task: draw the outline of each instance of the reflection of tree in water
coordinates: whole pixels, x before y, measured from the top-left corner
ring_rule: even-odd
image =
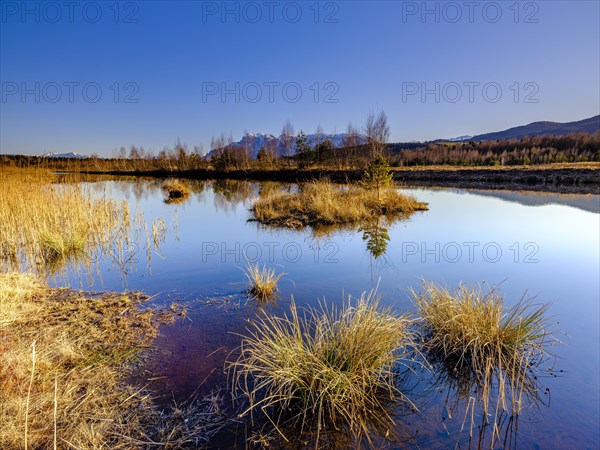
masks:
[[[204,193],[207,188],[209,184],[209,182],[205,180],[187,180],[188,182],[189,188],[192,193],[197,195],[200,196]]]
[[[390,239],[389,232],[389,228],[395,221],[400,220],[402,216],[389,217],[383,216],[374,219],[368,223],[360,226],[358,231],[363,232],[362,239],[366,244],[366,249],[369,253],[369,259],[371,281],[375,286],[378,282],[379,278],[379,271],[390,267],[394,268],[393,264],[387,259],[386,254]]]
[[[97,193],[101,193],[107,190],[107,186],[111,189],[113,188],[128,200],[133,196],[136,201],[146,200],[155,196],[160,193],[161,185],[160,179],[142,177],[120,176],[116,176],[105,179],[101,178],[90,180],[94,182],[90,186],[94,186]],[[101,183],[98,181],[107,181],[111,183]]]
[[[212,184],[212,188],[215,200],[215,206],[220,209],[227,211],[232,211],[240,204],[249,201],[255,194],[256,189],[251,182],[240,180],[223,179],[221,180],[215,180]]]
[[[381,220],[378,218],[373,221],[360,227],[358,231],[363,233],[362,240],[366,242],[366,248],[374,259],[377,260],[385,254],[387,250],[388,243],[390,240],[388,229],[381,225]]]
[[[145,180],[141,179],[136,179],[127,184],[131,185],[130,186],[136,201],[146,200],[150,196],[154,195],[156,191],[160,188],[160,185],[154,181]],[[116,183],[118,185],[122,185],[126,183]]]
[[[133,196],[137,201],[150,199],[163,194],[162,189],[167,179],[142,177],[118,176],[107,180],[101,179],[90,181],[115,181],[109,186],[116,188],[114,189],[126,198],[129,199]],[[194,195],[201,196],[211,182],[204,180],[185,179],[177,178],[169,179],[183,185]],[[93,186],[95,191],[101,193],[106,190],[106,183],[94,183],[89,186]],[[192,196],[184,198],[185,202]],[[182,201],[170,203],[184,203]]]

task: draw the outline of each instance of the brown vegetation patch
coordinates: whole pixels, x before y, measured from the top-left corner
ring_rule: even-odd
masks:
[[[382,189],[379,193],[375,190],[365,190],[355,186],[341,188],[329,182],[320,181],[309,183],[303,186],[298,193],[278,193],[257,199],[252,208],[255,220],[263,224],[274,226],[298,228],[306,226],[317,226],[341,224],[355,224],[370,220],[377,217],[406,215],[418,211],[428,210],[427,203],[417,201],[412,197],[401,194],[393,189]]]
[[[0,275],[0,424],[0,448],[14,449],[29,448],[183,448],[187,445],[195,448],[222,426],[224,419],[216,397],[204,402],[180,406],[170,410],[158,410],[145,389],[127,384],[125,380],[141,350],[149,347],[157,334],[159,325],[173,321],[174,312],[138,308],[148,298],[138,293],[87,295],[72,290],[47,288],[32,276],[15,273]]]
[[[169,181],[162,186],[162,190],[166,193],[167,197],[165,200],[165,203],[170,204],[183,202],[188,198],[191,193],[191,189],[185,184],[181,182],[177,181]]]

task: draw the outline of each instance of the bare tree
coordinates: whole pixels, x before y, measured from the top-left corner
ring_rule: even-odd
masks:
[[[325,137],[324,134],[323,130],[320,124],[319,124],[316,129],[315,134],[315,146],[316,146],[322,142],[323,142]]]
[[[272,140],[267,140],[263,148],[265,149],[266,155],[268,155],[268,159],[269,165],[270,166],[275,162],[278,156],[277,153],[276,139],[270,139]]]
[[[181,142],[180,138],[178,137],[174,145],[173,152],[173,157],[177,162],[177,167],[180,169],[188,169],[189,159],[189,152],[187,144]]]
[[[357,155],[357,148],[360,144],[360,134],[358,129],[350,123],[349,123],[347,127],[346,134],[342,143],[343,151],[344,153],[342,157],[344,161],[344,163],[352,167],[356,161]]]
[[[210,161],[213,166],[219,161],[225,149],[226,144],[227,140],[225,134],[223,132],[217,137],[211,136],[210,151],[213,152]]]
[[[140,154],[138,148],[134,145],[130,146],[129,159],[140,159]]]
[[[193,149],[194,154],[200,157],[202,157],[204,153],[204,146],[202,143],[199,145],[195,145]]]
[[[346,131],[346,135],[343,141],[342,146],[351,148],[355,147],[359,145],[359,137],[360,135],[358,129],[351,124],[353,123],[349,123]]]
[[[283,126],[280,138],[281,147],[282,147],[284,155],[288,158],[288,166],[291,167],[291,159],[294,141],[294,129],[290,121],[288,119]]]
[[[369,146],[371,158],[382,155],[388,141],[389,140],[390,130],[385,112],[381,111],[376,115],[371,111],[367,117],[365,128],[365,133],[367,137],[367,143]]]
[[[247,130],[244,130],[244,134],[242,139],[243,157],[242,165],[245,170],[248,169],[249,162],[252,158],[252,150],[251,145],[252,147],[253,140],[252,136],[249,134]]]
[[[224,133],[223,132],[218,136],[215,138],[216,137],[212,137],[211,142],[211,150],[217,150],[222,151],[227,144],[227,139]]]

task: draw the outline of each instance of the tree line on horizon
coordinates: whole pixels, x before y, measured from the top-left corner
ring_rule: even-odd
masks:
[[[128,152],[123,146],[110,158],[102,158],[96,155],[83,159],[74,159],[19,155],[0,155],[0,164],[21,167],[42,167],[57,170],[100,172],[120,171],[129,172],[214,170],[218,172],[264,170],[364,170],[377,157],[382,157],[393,167],[410,167],[440,165],[457,166],[503,166],[590,162],[600,162],[600,132],[537,136],[506,140],[454,142],[441,141],[420,143],[389,143],[390,128],[384,111],[368,114],[362,133],[350,123],[340,147],[335,146],[318,127],[316,141],[312,146],[303,130],[295,134],[293,125],[288,121],[284,124],[278,144],[272,141],[266,143],[254,158],[246,140],[246,145],[237,145],[223,134],[211,140],[211,148],[216,149],[209,159],[203,155],[201,147],[196,146],[191,150],[178,139],[172,148],[164,148],[156,154],[141,147],[131,146]]]

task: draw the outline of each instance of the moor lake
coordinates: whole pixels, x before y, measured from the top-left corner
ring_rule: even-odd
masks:
[[[376,288],[384,305],[399,313],[417,313],[409,290],[419,291],[423,279],[453,289],[462,283],[501,290],[509,307],[523,297],[535,297],[535,302],[551,304],[548,312],[556,341],[538,373],[539,396],[515,421],[501,421],[501,446],[516,448],[600,448],[600,322],[598,274],[600,270],[600,196],[511,191],[400,187],[401,191],[429,204],[428,210],[388,224],[384,221],[339,229],[272,229],[250,221],[252,200],[268,190],[297,190],[299,185],[226,180],[210,181],[187,181],[193,193],[179,203],[166,202],[160,181],[151,179],[105,177],[83,183],[92,192],[128,202],[131,212],[143,213],[146,221],[162,218],[162,231],[149,248],[134,239],[124,248],[99,255],[91,264],[73,260],[64,271],[49,276],[51,284],[93,291],[139,290],[151,296],[153,305],[182,304],[187,308],[187,317],[162,328],[154,349],[147,354],[138,375],[161,398],[183,401],[193,395],[203,396],[215,391],[229,397],[231,391],[223,364],[239,344],[248,322],[263,310],[279,316],[288,313],[292,299],[299,307],[338,304]],[[405,370],[403,385],[415,409],[396,412],[404,440],[397,446],[417,448],[477,447],[489,439],[489,427],[471,432],[463,423],[471,402],[424,367]],[[252,261],[282,273],[277,300],[261,306],[247,296],[244,269]],[[239,418],[211,443],[213,448],[244,448],[249,424]]]

